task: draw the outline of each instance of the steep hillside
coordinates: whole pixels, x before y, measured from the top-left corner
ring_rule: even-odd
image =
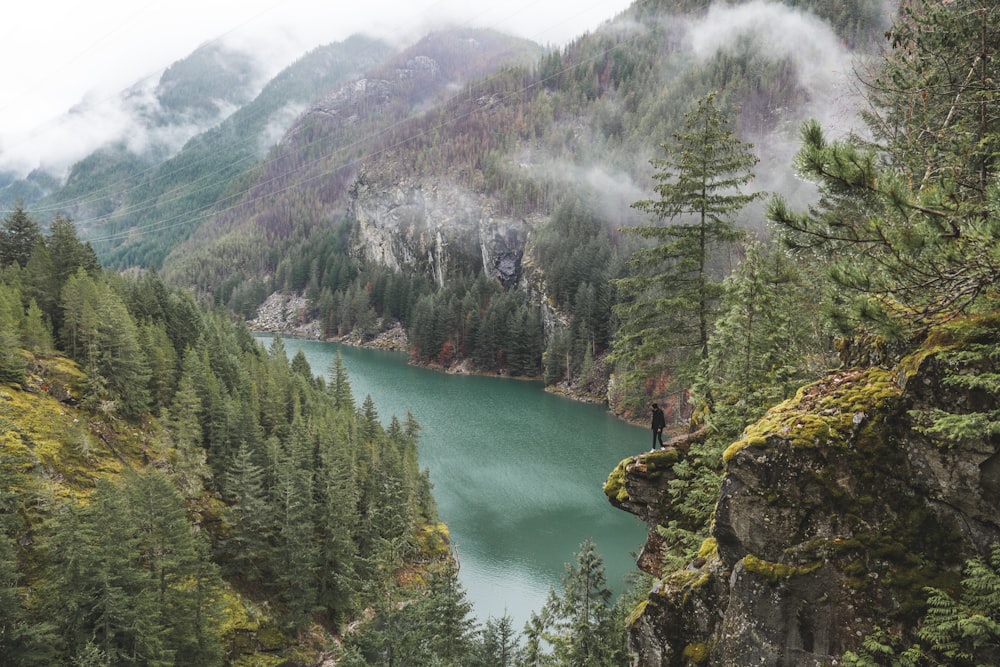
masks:
[[[996,415],[998,396],[987,351],[999,339],[996,315],[953,323],[932,333],[921,347],[895,364],[882,368],[846,365],[774,408],[725,451],[726,467],[710,538],[688,567],[663,574],[659,569],[662,540],[656,527],[667,525],[676,515],[667,489],[676,478],[674,464],[687,456],[683,447],[625,459],[604,487],[611,503],[650,522],[651,533],[639,565],[661,579],[631,617],[630,644],[646,666],[701,664],[835,665],[847,651],[860,651],[863,638],[878,626],[912,642],[928,601],[927,585],[957,593],[962,565],[972,557],[986,555],[1000,536],[996,513],[1000,451],[996,437],[945,436],[927,428],[928,419],[946,414],[975,419]]]
[[[139,151],[127,144],[103,149],[75,166],[64,187],[37,204],[42,208],[54,206],[78,220],[81,230],[92,239],[104,263],[114,266],[159,266],[167,252],[195,229],[221,198],[221,207],[233,202],[234,181],[257,163],[310,101],[380,63],[393,52],[385,43],[355,36],[347,40],[317,48],[285,69],[250,100],[245,97],[261,85],[243,92],[243,99],[227,102],[212,92],[225,81],[226,68],[209,77],[192,60],[200,61],[198,53],[168,69],[160,83],[160,102],[176,123],[184,119],[189,127],[212,128],[191,136],[180,151]],[[206,114],[205,106],[216,109],[215,115],[194,124],[193,119]]]
[[[456,581],[446,527],[438,522],[427,473],[418,469],[416,444],[419,424],[411,417],[383,427],[370,399],[356,407],[343,366],[332,368],[330,386],[314,375],[303,357],[290,360],[279,337],[266,352],[245,329],[201,310],[184,291],[172,291],[153,275],[132,279],[81,268],[65,281],[65,302],[47,304],[44,318],[34,299],[26,310],[21,304],[21,289],[35,288],[9,279],[18,272],[17,264],[0,269],[0,619],[0,655],[4,665],[132,664],[193,665],[315,664],[347,651],[344,642],[397,649],[404,642],[395,636],[378,645],[385,612],[398,622],[398,606],[433,604],[432,582]],[[47,324],[63,306],[67,316],[57,339]]]
[[[628,13],[558,52],[530,61],[532,52],[494,35],[433,35],[407,51],[386,67],[321,101],[304,115],[253,177],[243,181],[239,201],[205,221],[195,236],[165,261],[171,278],[216,294],[235,269],[246,280],[270,280],[285,249],[343,220],[369,209],[350,186],[363,171],[364,191],[391,202],[430,194],[437,188],[455,189],[473,208],[452,198],[472,225],[441,237],[476,254],[481,238],[494,232],[479,230],[473,221],[497,219],[498,229],[516,229],[514,254],[523,253],[528,231],[520,218],[550,214],[560,200],[581,190],[600,201],[598,213],[611,228],[635,218],[628,206],[648,191],[650,158],[671,135],[689,103],[711,89],[721,89],[724,105],[737,113],[736,126],[751,139],[766,139],[763,186],[789,173],[785,133],[803,117],[827,103],[806,60],[823,55],[774,49],[764,30],[807,30],[818,35],[816,48],[829,47],[831,62],[847,57],[845,46],[867,47],[885,24],[880,3],[799,2],[815,16],[782,4],[748,3],[748,14],[705,15],[707,3],[637,3]],[[481,270],[459,257],[448,263],[458,271]],[[302,290],[305,283],[296,280],[270,288]],[[501,69],[501,65],[534,62],[534,69]],[[427,264],[422,268],[429,279],[441,268]],[[494,253],[487,252],[485,271],[491,272]],[[411,237],[410,243],[425,246],[428,238]],[[433,218],[419,224],[434,231]],[[369,238],[357,237],[357,246],[368,245]]]
[[[408,126],[408,119],[426,109],[434,109],[461,92],[469,83],[509,65],[532,63],[540,51],[536,45],[489,31],[467,30],[431,34],[378,68],[319,99],[292,125],[284,139],[242,184],[244,189],[231,205],[205,222],[188,242],[176,248],[164,263],[165,274],[177,281],[213,292],[236,273],[245,279],[260,278],[272,273],[289,247],[340,221],[346,212],[348,190],[368,156],[379,153],[399,139],[399,129]]]

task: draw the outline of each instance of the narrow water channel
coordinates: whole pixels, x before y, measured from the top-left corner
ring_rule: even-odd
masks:
[[[402,421],[409,410],[422,426],[419,448],[420,466],[429,470],[441,518],[448,524],[461,567],[460,579],[480,621],[508,614],[519,631],[531,614],[544,604],[550,586],[559,590],[565,569],[585,540],[592,539],[605,562],[608,583],[617,595],[623,590],[626,573],[635,570],[634,557],[645,538],[645,526],[635,518],[610,506],[601,489],[608,474],[620,460],[647,447],[648,431],[616,420],[603,406],[585,404],[546,393],[540,383],[490,377],[449,375],[408,365],[404,353],[361,349],[316,341],[285,338],[284,343],[290,357],[302,350],[314,373],[326,375],[339,349],[358,405],[370,394],[383,424],[395,415]],[[267,347],[271,337],[257,337]]]

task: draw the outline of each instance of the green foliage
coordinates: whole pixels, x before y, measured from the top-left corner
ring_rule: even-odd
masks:
[[[811,302],[816,290],[793,265],[788,257],[778,249],[767,250],[759,241],[746,244],[744,260],[725,281],[720,315],[710,336],[708,357],[704,360],[692,389],[696,401],[711,405],[711,411],[703,418],[720,440],[735,440],[746,426],[761,417],[768,408],[786,398],[805,380],[813,378],[833,362],[823,353],[824,343],[815,305]]]
[[[541,373],[543,337],[540,311],[529,303],[525,295],[518,291],[503,291],[498,283],[481,275],[468,281],[457,280],[434,293],[424,296],[416,303],[409,331],[413,357],[422,362],[448,367],[459,360],[468,359],[476,370],[493,373],[506,372],[511,375],[535,377]]]
[[[138,327],[119,295],[105,281],[92,279],[82,268],[66,282],[62,295],[64,318],[63,337],[70,343],[70,355],[88,371],[91,388],[89,399],[106,410],[120,410],[124,416],[134,419],[147,410],[149,405],[149,362],[140,344]]]
[[[611,603],[611,591],[607,588],[603,561],[591,541],[587,539],[576,554],[575,564],[567,564],[560,594],[551,588],[545,607],[538,612],[533,612],[525,631],[527,642],[523,665],[583,665],[595,667],[605,667],[628,664],[622,640],[620,622]]]
[[[915,428],[937,440],[945,446],[953,446],[964,442],[993,441],[1000,435],[1000,411],[987,408],[1000,398],[1000,354],[997,347],[1000,342],[1000,328],[992,317],[979,318],[964,318],[939,327],[932,333],[932,340],[947,341],[945,345],[931,356],[943,369],[943,385],[956,395],[965,398],[954,401],[960,408],[949,411],[938,408],[931,410],[919,409],[909,412],[916,422]]]
[[[1000,266],[996,242],[1000,224],[995,158],[1000,126],[995,118],[979,112],[995,103],[997,6],[969,12],[965,5],[921,1],[906,5],[889,34],[891,50],[868,85],[870,101],[869,126],[879,142],[868,146],[855,139],[829,141],[815,121],[805,123],[802,130],[803,145],[795,163],[800,175],[817,183],[822,196],[818,206],[805,213],[795,213],[779,198],[772,203],[768,216],[783,228],[787,243],[807,256],[819,256],[850,307],[843,326],[864,325],[890,335],[907,337],[987,302]]]
[[[710,535],[712,518],[719,495],[723,470],[722,461],[723,439],[717,436],[692,445],[686,457],[673,466],[674,477],[667,483],[667,492],[671,509],[670,516],[665,525],[656,526],[656,530],[664,539],[662,558],[664,571],[679,570],[696,558],[705,541]]]
[[[320,623],[334,629],[372,603],[369,586],[394,580],[410,558],[432,564],[447,561],[428,475],[419,470],[416,449],[420,427],[411,415],[384,428],[369,398],[357,413],[346,373],[335,368],[329,389],[312,375],[305,358],[290,359],[279,337],[267,353],[225,314],[204,312],[184,293],[168,287],[153,273],[130,279],[79,268],[66,280],[62,295],[62,336],[55,342],[81,359],[80,369],[55,350],[50,358],[34,357],[30,393],[11,387],[4,401],[3,450],[18,461],[0,460],[3,483],[28,510],[0,514],[25,517],[24,525],[0,520],[0,603],[6,623],[0,642],[26,664],[220,664],[224,642],[234,663],[259,649],[282,652],[304,631]],[[4,348],[16,360],[33,359],[20,340],[38,342],[46,321],[36,304],[25,310],[19,289],[23,269],[11,266],[0,275],[0,299]],[[420,599],[424,584],[404,588],[396,602]],[[269,609],[263,617],[246,615],[255,598]],[[238,590],[239,597],[222,585],[221,574]],[[120,470],[150,466],[119,478]],[[27,605],[29,587],[40,591]],[[54,368],[74,369],[57,377]]]
[[[221,648],[217,642],[218,609],[216,603],[221,583],[213,565],[207,560],[208,546],[190,527],[181,498],[165,476],[154,472],[126,475],[119,487],[103,481],[86,507],[67,507],[57,514],[48,551],[49,570],[43,604],[56,621],[63,649],[69,656],[80,656],[93,643],[111,664],[221,664]]]
[[[845,653],[845,664],[857,667],[875,667],[883,665],[894,667],[915,667],[945,665],[956,667],[995,664],[1000,652],[1000,545],[993,544],[989,558],[977,556],[967,561],[959,597],[939,588],[926,588],[927,610],[916,633],[921,643],[911,643],[891,632],[877,627],[865,637],[861,651]]]
[[[21,344],[18,332],[21,326],[22,315],[20,291],[4,284],[0,283],[0,382],[9,383],[20,383],[24,380],[25,366],[25,361],[20,352]]]
[[[505,615],[499,618],[490,617],[486,621],[481,631],[480,648],[474,664],[484,667],[513,667],[517,662],[520,652],[518,641],[518,635],[514,629],[511,617]]]
[[[0,267],[11,266],[15,264],[23,268],[27,265],[36,246],[42,239],[40,226],[25,210],[19,202],[14,210],[4,217],[2,227],[0,231]]]
[[[711,263],[714,253],[742,237],[731,218],[758,195],[738,192],[752,177],[751,169],[757,161],[749,146],[738,140],[728,127],[725,114],[716,106],[714,93],[699,100],[696,108],[687,114],[684,132],[676,134],[674,145],[662,145],[668,156],[654,160],[657,199],[637,201],[633,206],[653,216],[658,224],[639,226],[625,230],[654,243],[633,253],[629,261],[633,271],[629,276],[614,281],[622,298],[614,309],[622,322],[614,340],[614,359],[628,365],[633,382],[664,370],[692,375],[694,365],[708,358],[710,330],[717,316],[722,290],[721,278],[713,274]]]

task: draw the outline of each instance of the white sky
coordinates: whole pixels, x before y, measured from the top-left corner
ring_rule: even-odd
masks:
[[[496,28],[548,45],[559,46],[611,19],[630,5],[632,0],[464,0],[38,0],[11,0],[0,11],[0,153],[17,153],[23,159],[46,128],[85,97],[98,100],[109,98],[137,81],[157,77],[165,67],[191,53],[198,45],[218,39],[254,43],[263,35],[271,42],[269,58],[277,71],[313,47],[340,40],[358,31],[406,44],[445,21],[458,26]]]

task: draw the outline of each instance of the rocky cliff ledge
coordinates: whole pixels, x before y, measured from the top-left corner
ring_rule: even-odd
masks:
[[[711,533],[699,556],[685,571],[660,573],[657,526],[670,515],[666,489],[681,451],[642,455],[624,460],[609,478],[604,490],[613,504],[650,522],[650,540],[639,559],[639,567],[660,579],[630,618],[629,641],[637,665],[836,665],[876,625],[909,634],[924,609],[924,585],[956,590],[965,560],[986,553],[1000,535],[1000,440],[988,436],[946,440],[925,427],[929,415],[987,414],[1000,408],[999,389],[954,380],[957,374],[996,374],[983,355],[955,355],[966,346],[996,346],[1000,339],[998,321],[951,326],[893,367],[846,368],[800,390],[795,397],[777,406],[724,452],[725,472]]]

